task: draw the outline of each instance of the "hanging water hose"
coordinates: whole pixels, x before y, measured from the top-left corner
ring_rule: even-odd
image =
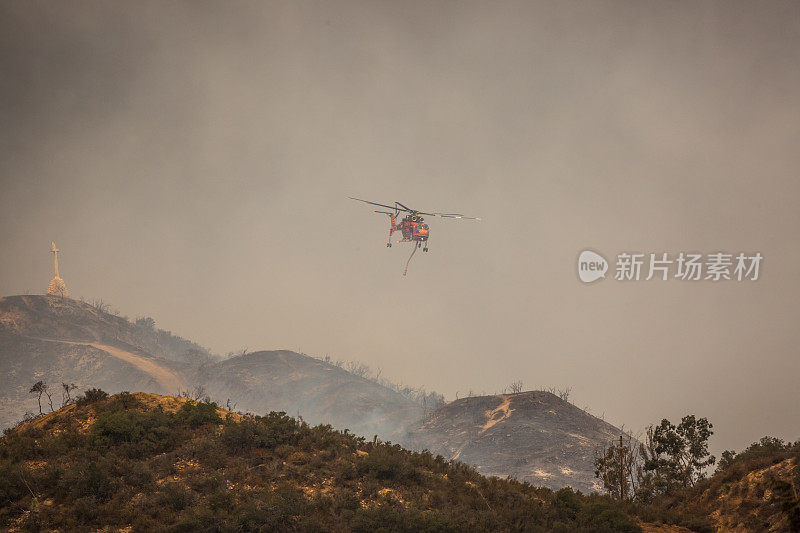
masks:
[[[417,243],[412,241],[413,243],[413,248],[412,252],[407,261],[403,272],[403,276],[405,276],[407,272],[407,269],[411,259],[416,251],[417,247]]]

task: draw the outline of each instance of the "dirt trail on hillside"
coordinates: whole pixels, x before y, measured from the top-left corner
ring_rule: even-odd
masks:
[[[126,362],[132,365],[151,376],[170,393],[176,394],[181,390],[185,388],[182,381],[174,371],[148,358],[112,346],[91,342],[69,341],[58,339],[31,337],[40,340],[50,342],[56,342],[75,345],[91,346],[97,349],[105,352],[111,356]]]
[[[485,425],[482,426],[480,433],[483,433],[499,422],[509,417],[514,410],[510,408],[510,403],[511,399],[510,396],[499,395],[503,399],[503,403],[494,409],[485,413],[488,419]]]

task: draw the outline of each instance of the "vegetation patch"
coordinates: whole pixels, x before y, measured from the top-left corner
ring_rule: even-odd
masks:
[[[563,490],[556,493],[516,481],[483,477],[472,468],[426,452],[415,453],[379,440],[368,441],[323,425],[313,427],[278,412],[256,417],[222,413],[214,403],[185,400],[177,409],[172,398],[126,393],[108,397],[93,391],[77,404],[6,431],[0,442],[0,528],[24,530],[53,529],[64,530],[132,528],[136,530],[191,531],[195,530],[400,531],[640,531],[629,515],[610,497]]]

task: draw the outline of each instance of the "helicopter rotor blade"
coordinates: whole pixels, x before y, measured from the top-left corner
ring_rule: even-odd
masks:
[[[456,213],[426,212],[417,211],[410,208],[399,202],[395,202],[394,206],[387,205],[352,197],[347,197],[351,199],[372,205],[391,209],[395,212],[402,211],[417,215],[421,215],[432,216],[440,218],[451,218],[472,220],[479,221],[483,220],[479,217],[471,217]],[[383,211],[374,211],[376,212],[388,214],[393,214]]]
[[[409,208],[403,204],[399,202],[396,202],[397,206],[398,205],[407,211],[412,213],[416,213],[418,212],[414,210]]]
[[[422,213],[422,212],[418,214],[420,214],[432,216],[440,218],[468,219],[469,220],[481,221],[482,219],[479,217],[471,217],[460,214],[454,213],[441,213],[437,212],[431,213]]]
[[[350,199],[363,202],[372,205],[383,207],[390,209],[396,210],[407,211],[411,212],[410,210],[406,209],[401,209],[396,206],[392,206],[369,201],[357,198],[351,197],[347,197]]]
[[[450,218],[463,219],[479,221],[483,220],[479,217],[471,217],[460,214],[441,214],[442,217]]]

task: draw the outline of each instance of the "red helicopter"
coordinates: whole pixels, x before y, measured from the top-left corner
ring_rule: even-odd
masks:
[[[408,264],[418,248],[422,247],[424,253],[428,251],[427,242],[429,238],[429,229],[422,215],[444,218],[454,218],[480,221],[482,219],[475,217],[470,217],[456,213],[424,212],[412,209],[399,202],[395,202],[393,206],[373,202],[353,197],[348,198],[369,204],[390,209],[393,211],[377,210],[374,212],[389,215],[390,221],[389,240],[385,246],[392,247],[391,236],[396,231],[401,231],[403,236],[399,242],[414,242],[414,247],[405,267],[403,275],[406,275]],[[408,213],[398,221],[401,212]]]

